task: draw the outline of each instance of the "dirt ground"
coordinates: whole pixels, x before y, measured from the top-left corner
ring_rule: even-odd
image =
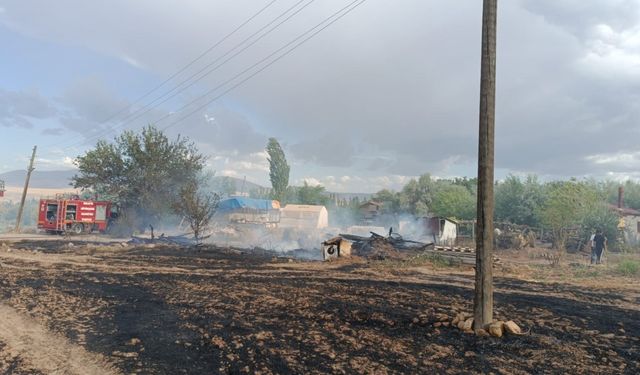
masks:
[[[540,274],[545,263],[530,255],[505,262],[496,268],[495,301],[497,318],[517,321],[527,334],[521,336],[477,337],[449,327],[435,328],[431,321],[415,323],[416,317],[472,311],[473,270],[435,266],[427,263],[354,261],[331,263],[298,261],[229,249],[160,247],[83,244],[38,239],[6,242],[0,247],[0,374],[115,374],[120,373],[175,374],[249,373],[278,374],[493,373],[497,374],[564,373],[612,374],[640,372],[640,289],[636,278],[590,278],[565,280],[562,268],[554,273]],[[525,272],[516,272],[527,258],[535,264]]]

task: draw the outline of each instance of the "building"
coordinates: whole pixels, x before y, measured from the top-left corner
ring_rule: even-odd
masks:
[[[375,221],[382,213],[383,203],[372,200],[369,200],[359,206],[359,211],[362,218],[364,222],[370,223]]]
[[[279,228],[286,228],[309,229],[315,229],[326,228],[328,225],[328,212],[326,207],[317,205],[300,205],[288,204],[280,210],[280,217]]]
[[[439,217],[423,217],[427,237],[433,240],[434,244],[444,246],[454,246],[456,241],[458,225],[456,221],[447,218]]]

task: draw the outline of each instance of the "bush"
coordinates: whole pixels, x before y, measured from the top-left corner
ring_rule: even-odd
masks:
[[[616,272],[624,276],[636,276],[640,275],[640,261],[636,260],[629,259],[625,259],[620,262],[616,267]]]

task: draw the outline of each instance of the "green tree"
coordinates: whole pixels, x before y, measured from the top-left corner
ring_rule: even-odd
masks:
[[[561,181],[548,184],[548,197],[541,210],[541,219],[543,224],[552,230],[555,248],[564,249],[567,236],[566,229],[573,227],[580,227],[584,219],[596,206],[602,202],[599,198],[598,193],[593,187],[583,182],[572,181]]]
[[[586,211],[581,221],[581,226],[580,237],[586,241],[592,233],[599,229],[603,231],[603,234],[608,238],[608,249],[617,249],[618,245],[618,230],[619,216],[602,201],[600,204],[595,204]]]
[[[457,185],[465,187],[468,191],[474,195],[478,194],[477,193],[477,178],[469,178],[465,177],[459,178],[461,177],[457,177],[450,181],[453,185]]]
[[[266,150],[268,154],[268,159],[270,170],[269,174],[272,185],[272,198],[278,200],[283,204],[286,197],[289,181],[290,167],[287,162],[285,155],[278,141],[274,138],[269,138]]]
[[[203,232],[209,227],[211,219],[215,213],[221,197],[216,193],[200,191],[197,180],[193,180],[182,187],[180,191],[179,202],[174,203],[175,212],[180,215],[188,222],[191,229],[197,242],[201,241]]]
[[[206,159],[188,139],[179,137],[175,140],[169,140],[163,132],[152,126],[147,126],[138,134],[128,131],[118,137],[111,143],[102,140],[97,143],[95,148],[76,158],[75,162],[79,170],[78,174],[72,178],[74,187],[90,190],[98,194],[104,199],[112,200],[120,208],[120,220],[126,221],[126,225],[144,229],[149,224],[156,222],[163,216],[174,213],[173,204],[179,200],[179,196],[183,187],[195,181],[202,170]]]
[[[417,180],[413,179],[405,185],[400,193],[400,204],[402,211],[410,213],[417,216],[423,216],[429,214],[436,190],[436,183],[429,174],[424,174]]]
[[[437,216],[447,217],[465,220],[471,220],[475,218],[476,210],[476,198],[467,187],[461,185],[447,184],[443,184],[436,190],[431,209],[431,213]]]
[[[540,225],[540,220],[539,213],[545,199],[544,187],[538,181],[537,177],[533,175],[527,176],[524,181],[514,175],[510,175],[502,182],[498,183],[495,189],[495,217],[497,221],[503,221],[522,225],[526,225],[535,227]]]
[[[326,194],[326,190],[322,185],[311,186],[305,181],[303,186],[295,188],[296,194],[296,203],[300,204],[311,205],[327,205],[329,201],[329,198]]]
[[[401,210],[401,198],[400,193],[386,189],[383,189],[375,194],[372,199],[378,202],[383,203],[383,211],[390,213],[399,213]]]

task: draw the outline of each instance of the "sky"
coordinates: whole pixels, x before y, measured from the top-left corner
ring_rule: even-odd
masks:
[[[413,177],[426,173],[442,178],[476,175],[480,66],[481,0],[364,0],[190,0],[89,2],[81,0],[0,0],[0,126],[1,136],[0,172],[26,168],[32,146],[38,145],[37,169],[54,170],[74,168],[73,159],[90,149],[98,139],[110,140],[125,130],[138,130],[149,123],[166,131],[171,137],[188,136],[208,158],[208,167],[217,174],[238,177],[269,186],[265,147],[269,136],[280,140],[291,166],[291,184],[320,184],[335,192],[374,192],[384,188],[399,189]],[[510,175],[536,174],[545,179],[583,178],[640,179],[640,0],[512,0],[499,2],[495,165],[497,179]]]

